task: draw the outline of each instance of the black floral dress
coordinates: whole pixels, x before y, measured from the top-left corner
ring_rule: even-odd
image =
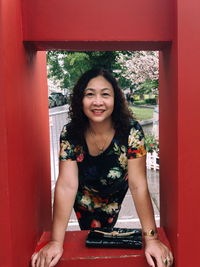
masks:
[[[144,134],[139,122],[133,120],[130,128],[123,140],[121,140],[116,133],[107,149],[102,154],[95,156],[90,156],[86,142],[82,145],[79,145],[68,132],[68,125],[64,125],[60,138],[60,147],[61,145],[59,160],[76,160],[78,165],[79,185],[74,205],[74,209],[81,229],[84,230],[96,227],[113,227],[116,223],[122,202],[128,189],[127,160],[144,156],[146,152],[144,141]]]

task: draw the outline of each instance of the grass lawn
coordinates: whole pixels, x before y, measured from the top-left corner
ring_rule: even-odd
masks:
[[[154,109],[147,108],[131,107],[130,105],[130,108],[132,111],[137,120],[142,120],[151,119],[153,117],[153,113]]]

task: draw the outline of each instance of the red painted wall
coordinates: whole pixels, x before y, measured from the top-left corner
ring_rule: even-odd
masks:
[[[121,1],[111,0],[100,0],[102,1],[86,0],[83,1],[77,0],[70,1],[66,0],[50,0],[31,0],[23,2],[23,18],[24,40],[41,41],[165,41],[171,40],[172,36],[173,22],[173,11],[172,6],[174,1],[170,0],[166,0],[162,1],[158,0],[151,1],[147,0],[140,1],[126,0]]]
[[[161,54],[160,75],[161,80],[160,93],[160,131],[161,153],[161,222],[166,228],[173,245],[176,257],[176,266],[180,267],[195,266],[199,266],[199,246],[200,226],[199,203],[200,199],[199,190],[200,185],[199,172],[199,153],[200,145],[199,141],[200,133],[199,101],[200,97],[199,84],[199,71],[200,53],[199,49],[200,43],[200,30],[199,26],[200,22],[199,13],[200,5],[199,1],[178,0],[176,3],[176,13],[175,34],[173,40],[172,46],[163,50]]]
[[[127,0],[122,1],[102,0],[98,6],[96,1],[89,0],[81,1],[31,0],[27,1],[13,0],[0,0],[0,15],[1,29],[0,34],[1,50],[0,79],[1,83],[0,98],[0,136],[1,140],[0,153],[0,193],[1,223],[0,232],[2,247],[0,251],[0,267],[11,267],[17,263],[21,267],[26,266],[40,233],[49,228],[51,212],[50,197],[49,140],[48,127],[48,114],[45,54],[33,50],[56,49],[69,49],[73,50],[94,49],[161,49],[160,60],[160,100],[161,186],[161,223],[165,228],[175,253],[176,263],[178,267],[198,266],[199,262],[198,254],[200,230],[199,199],[199,160],[198,153],[200,149],[199,138],[199,84],[200,40],[199,15],[200,3],[196,0],[137,1]],[[23,45],[23,39],[32,47],[26,50]],[[21,1],[23,9],[23,20],[21,20]]]
[[[180,192],[179,197],[179,230],[178,234],[179,240],[179,261],[180,266],[199,266],[199,251],[200,221],[199,207],[200,197],[199,191],[200,185],[199,173],[200,167],[199,153],[200,149],[200,144],[199,140],[200,134],[200,121],[199,110],[200,88],[199,80],[200,44],[200,19],[198,10],[200,9],[200,4],[198,0],[188,1],[184,0],[184,1],[177,0],[178,8],[177,34],[178,52],[178,60],[179,64],[178,73],[178,96],[179,100],[178,107],[178,137],[179,155],[178,159],[179,165],[179,188]],[[186,244],[190,242],[191,244],[188,248]],[[192,235],[192,242],[188,241],[191,240]],[[183,258],[180,256],[185,255]]]
[[[160,70],[159,93],[159,132],[160,136],[159,140],[160,144],[160,208],[161,224],[165,229],[171,242],[172,247],[176,258],[176,267],[177,265],[177,250],[179,245],[177,237],[178,230],[178,219],[179,205],[178,201],[179,191],[179,185],[178,180],[179,176],[178,169],[178,96],[177,69],[178,65],[177,56],[177,47],[174,40],[173,44],[163,49],[160,55]]]
[[[4,267],[23,266],[28,266],[28,262],[37,240],[44,229],[49,229],[51,214],[50,189],[49,146],[47,82],[46,77],[46,57],[44,52],[40,52],[26,51],[23,45],[22,23],[21,16],[21,1],[17,0],[0,0],[1,9],[0,40],[1,46],[0,55],[1,61],[0,68],[0,79],[1,83],[0,98],[0,136],[1,140],[0,151],[0,208],[1,212],[0,221],[0,235],[1,239],[0,260],[0,266]]]

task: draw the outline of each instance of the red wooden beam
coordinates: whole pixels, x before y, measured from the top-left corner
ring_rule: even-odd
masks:
[[[172,41],[174,34],[174,0],[166,0],[162,1],[158,0],[151,1],[147,0],[140,1],[126,0],[121,1],[111,0],[103,0],[99,2],[92,0],[76,0],[72,1],[66,0],[62,0],[58,1],[54,0],[31,0],[27,1],[23,1],[23,31],[24,35],[23,39],[26,41],[38,42],[45,41],[49,42],[82,41],[148,41],[152,42],[165,41]]]
[[[25,46],[27,46],[32,49],[35,50],[43,51],[50,50],[50,51],[54,50],[81,51],[111,51],[138,50],[136,51],[143,50],[161,50],[171,45],[171,41],[154,41],[144,42],[140,41],[136,42],[130,41],[33,41],[24,41]]]
[[[110,249],[88,248],[85,246],[85,242],[88,232],[89,231],[68,231],[65,238],[64,245],[64,252],[59,263],[55,266],[62,267],[67,267],[65,266],[71,267],[82,266],[80,267],[89,266],[102,267],[102,265],[105,267],[115,266],[116,263],[120,267],[128,267],[132,266],[139,267],[148,267],[144,252],[144,249],[139,250],[129,249]],[[36,251],[38,250],[46,244],[50,238],[50,233],[45,231],[42,235],[37,247]],[[166,237],[164,230],[160,227],[158,230],[160,238],[168,247],[169,243]]]

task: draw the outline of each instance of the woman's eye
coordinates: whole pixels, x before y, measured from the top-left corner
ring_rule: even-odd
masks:
[[[103,93],[103,96],[109,96],[111,94],[107,93]]]
[[[85,96],[93,96],[95,94],[91,93],[86,93]]]

